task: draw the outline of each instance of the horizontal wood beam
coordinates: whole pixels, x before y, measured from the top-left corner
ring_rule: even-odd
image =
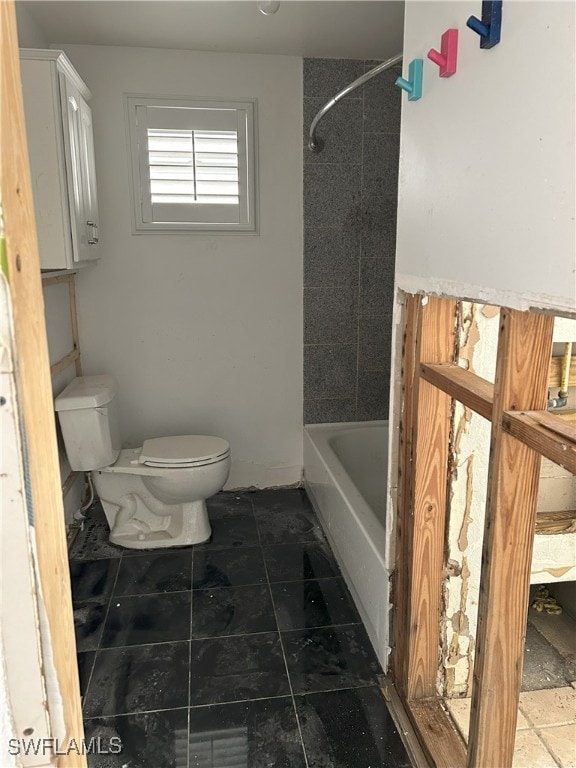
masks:
[[[503,414],[503,430],[535,451],[576,475],[576,429],[564,420],[560,419],[545,411],[521,412],[508,411]]]
[[[466,746],[456,729],[449,715],[442,706],[438,698],[408,701],[406,706],[409,717],[413,724],[418,738],[429,764],[435,768],[462,768],[466,766],[467,755]]]
[[[562,379],[562,372],[563,356],[551,358],[548,386],[551,388],[560,388]],[[576,356],[573,355],[570,366],[569,382],[569,386],[572,387],[576,386]]]
[[[80,356],[80,351],[76,348],[73,350],[64,357],[52,365],[51,364],[50,370],[51,376],[54,377],[71,365],[76,363]]]
[[[545,411],[524,412],[508,411],[503,414],[503,430],[518,439],[531,448],[576,475],[576,414],[556,414]],[[436,364],[422,363],[419,368],[422,378],[487,419],[492,420],[494,386],[489,382],[454,364]]]
[[[560,511],[546,511],[537,513],[535,534],[547,535],[551,535],[576,532],[576,510],[562,510]]]
[[[422,363],[421,368],[421,377],[427,381],[488,420],[492,419],[494,387],[492,383],[455,364],[432,364]]]

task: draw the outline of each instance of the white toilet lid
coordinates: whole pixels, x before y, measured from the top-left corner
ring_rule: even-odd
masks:
[[[143,445],[139,458],[139,463],[154,466],[176,466],[193,465],[202,462],[209,462],[225,456],[229,453],[230,447],[227,441],[219,437],[200,435],[185,435],[179,436],[158,438],[146,440]]]

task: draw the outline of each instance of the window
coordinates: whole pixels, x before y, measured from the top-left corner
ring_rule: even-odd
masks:
[[[231,102],[227,103],[127,96],[126,100],[131,149],[135,232],[200,231],[256,231],[255,146],[254,116],[256,101]]]

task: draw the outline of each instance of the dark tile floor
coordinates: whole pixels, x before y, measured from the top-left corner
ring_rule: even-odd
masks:
[[[141,552],[123,550],[110,544],[102,510],[96,505],[71,550],[71,568],[80,676],[87,738],[98,737],[105,748],[113,735],[122,739],[122,753],[90,755],[89,766],[96,768],[385,768],[411,765],[376,683],[380,667],[320,526],[303,491],[292,489],[218,495],[208,503],[213,535],[208,543],[185,549]]]

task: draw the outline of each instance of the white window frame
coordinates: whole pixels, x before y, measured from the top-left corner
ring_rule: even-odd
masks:
[[[133,221],[133,234],[198,233],[237,233],[258,234],[257,199],[257,99],[218,101],[180,97],[157,97],[149,95],[126,94],[124,98],[131,166],[131,186]],[[161,107],[179,109],[235,110],[238,128],[238,148],[240,179],[240,189],[239,220],[234,222],[226,221],[199,221],[191,220],[173,221],[153,221],[150,188],[147,136],[147,126],[141,119],[142,107]],[[209,218],[216,218],[214,212]],[[219,208],[215,204],[212,209]]]

